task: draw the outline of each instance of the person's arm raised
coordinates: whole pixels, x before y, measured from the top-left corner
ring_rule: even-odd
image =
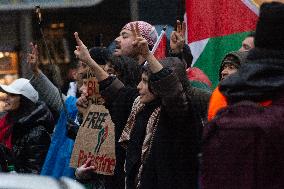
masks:
[[[92,59],[87,48],[84,44],[79,37],[77,32],[74,33],[74,34],[76,41],[77,44],[76,49],[74,52],[75,56],[80,60],[89,66],[94,72],[96,78],[100,81],[107,79],[109,75]]]

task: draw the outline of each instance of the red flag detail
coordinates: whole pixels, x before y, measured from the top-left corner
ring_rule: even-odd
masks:
[[[186,7],[188,35],[188,39],[189,43],[191,42],[198,41],[203,39],[221,36],[248,31],[255,30],[256,23],[257,19],[257,15],[253,12],[240,0],[224,0],[220,1],[212,0],[186,0]]]
[[[167,39],[165,33],[163,33],[163,35],[158,45],[156,51],[155,49],[154,56],[159,60],[160,60],[166,57],[167,43]]]

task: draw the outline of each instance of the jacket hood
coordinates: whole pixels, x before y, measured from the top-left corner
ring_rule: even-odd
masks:
[[[228,98],[229,102],[236,102],[244,100],[248,100],[256,102],[260,102],[277,98],[277,96],[283,94],[284,88],[284,54],[280,51],[271,51],[255,48],[251,50],[250,49],[246,64],[241,65],[241,66],[237,73],[234,74],[221,82],[220,83],[220,91]]]
[[[247,51],[243,52],[239,51],[233,51],[227,54],[226,55],[223,59],[221,63],[221,65],[219,71],[219,82],[221,79],[221,72],[222,72],[225,65],[229,63],[232,64],[233,64],[238,68],[239,68],[241,64],[245,63],[247,55],[248,55],[248,52]],[[229,57],[233,57],[234,60],[228,60]]]

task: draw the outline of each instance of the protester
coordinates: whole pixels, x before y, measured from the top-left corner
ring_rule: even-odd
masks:
[[[108,189],[116,188],[121,189],[125,188],[124,181],[125,174],[124,171],[125,151],[118,142],[119,139],[125,124],[125,120],[127,118],[117,115],[112,115],[112,119],[115,124],[115,144],[116,164],[113,176],[108,176],[100,175],[92,173],[85,173],[85,168],[86,164],[76,170],[77,179],[81,182],[86,183],[92,184],[93,188],[97,188],[102,187]],[[104,68],[103,69],[110,75],[115,76],[120,79],[124,83],[126,87],[132,87],[136,88],[138,84],[138,80],[141,76],[141,67],[134,59],[124,56],[110,56]],[[84,81],[87,81],[87,74],[85,74],[84,79],[83,85],[80,89],[81,95],[77,102],[78,111],[83,105],[83,109],[88,107],[90,101],[88,100],[89,96],[87,83]],[[120,101],[116,106],[120,106],[127,103],[128,99],[123,100],[125,101]],[[114,111],[119,111],[118,109]]]
[[[242,45],[240,49],[238,50],[241,51],[248,51],[256,46],[254,44],[255,32],[250,32],[252,33],[249,33],[247,37],[242,41]]]
[[[68,64],[66,64],[60,65],[61,74],[62,76],[63,84],[61,88],[62,93],[67,96],[72,96],[76,97],[78,92],[77,87],[76,81],[79,65],[78,61],[75,61]]]
[[[133,42],[135,38],[135,36],[133,36],[133,28],[131,28],[131,25],[136,24],[137,22],[139,31],[143,37],[147,40],[149,47],[149,49],[152,49],[157,40],[158,36],[157,32],[155,28],[155,27],[148,23],[143,21],[134,21],[136,22],[131,22],[126,24],[122,29],[119,36],[115,39],[115,46],[114,55],[119,56],[124,55],[135,59],[139,64],[143,64],[145,61],[142,56],[137,53],[133,45]]]
[[[221,65],[219,71],[219,81],[221,81],[228,77],[229,76],[234,73],[236,73],[240,66],[240,65],[244,63],[248,53],[245,50],[244,52],[238,51],[234,51],[225,55],[224,59],[222,60]]]
[[[169,56],[173,57],[177,57],[181,59],[182,61],[186,63],[188,69],[189,68],[190,68],[192,63],[193,57],[191,53],[190,47],[185,43],[186,27],[186,23],[184,22],[181,23],[178,19],[177,21],[177,27],[175,32],[174,30],[171,34],[170,41],[170,45]]]
[[[37,45],[31,44],[32,52],[28,56],[28,62],[34,73],[31,82],[39,92],[40,96],[54,111],[60,115],[52,138],[52,142],[47,155],[43,168],[41,172],[42,175],[49,175],[58,178],[62,176],[66,176],[74,178],[74,169],[69,166],[69,164],[74,144],[74,140],[76,136],[79,126],[82,120],[82,113],[86,108],[83,107],[77,108],[76,103],[78,98],[71,96],[67,97],[64,95],[60,94],[58,90],[41,71],[38,66],[38,56]],[[92,48],[90,52],[93,58],[100,61],[101,64],[105,64],[105,60],[101,57],[110,55],[104,48]],[[77,76],[77,85],[78,87],[83,85],[83,76],[87,73],[87,68],[85,64],[79,61],[79,66]],[[64,108],[63,103],[65,104],[66,109]],[[49,91],[48,93],[45,91]]]
[[[232,51],[225,56],[221,63],[221,65],[219,71],[219,81],[223,81],[224,80],[233,74],[237,72],[240,66],[245,63],[248,52],[246,51],[240,52],[242,51]],[[208,109],[208,111],[207,118],[210,122],[213,118],[220,109],[221,107],[225,107],[227,104],[226,100],[222,94],[220,93],[219,86],[217,86],[215,90],[213,92],[210,98]]]
[[[38,93],[32,86],[29,80],[22,78],[16,80],[9,85],[0,85],[0,90],[8,95],[3,100],[5,104],[4,109],[7,113],[1,118],[0,123],[1,130],[0,137],[1,143],[5,145],[13,155],[14,159],[9,166],[14,166],[14,171],[21,173],[30,173],[39,174],[45,159],[50,143],[50,135],[52,132],[54,125],[54,121],[51,113],[45,104],[38,100]]]
[[[198,129],[202,127],[199,119],[194,112],[194,107],[187,104],[193,99],[187,95],[194,93],[193,91],[185,93],[184,91],[190,90],[185,70],[185,66],[178,58],[171,58],[164,60],[161,65],[150,52],[146,41],[140,34],[138,24],[135,25],[131,24],[132,32],[131,36],[134,37],[133,46],[135,50],[148,64],[145,68],[140,82],[137,89],[126,88],[116,77],[111,77],[92,60],[85,46],[79,38],[77,33],[74,34],[77,41],[77,48],[74,53],[79,59],[85,62],[93,69],[96,76],[100,83],[100,90],[102,95],[106,100],[106,106],[109,110],[112,117],[114,116],[124,118],[123,122],[126,123],[120,141],[127,146],[125,170],[126,170],[126,188],[172,188],[176,187],[181,188],[197,188],[198,162]],[[200,104],[208,104],[200,99],[207,97],[196,95],[199,99]],[[93,166],[85,167],[85,171],[91,171]]]
[[[133,59],[129,57],[125,56],[110,56],[109,60],[108,60],[106,65],[104,69],[109,75],[114,75],[118,77],[122,83],[126,86],[133,87],[137,87],[137,86],[141,79],[141,66]]]
[[[29,73],[28,77],[32,78],[31,83],[37,90],[41,99],[52,109],[54,113],[59,114],[59,118],[56,122],[55,130],[52,136],[52,140],[42,169],[41,174],[44,175],[52,176],[56,178],[63,176],[74,178],[74,168],[69,167],[69,163],[74,143],[74,140],[67,137],[67,125],[68,119],[74,121],[77,115],[76,98],[72,96],[67,97],[64,95],[60,94],[58,88],[52,84],[48,78],[43,74],[39,68],[38,53],[37,46],[31,43],[31,53],[28,54],[27,62],[31,69]],[[67,115],[63,106],[63,103],[65,103],[66,110],[69,114]],[[62,100],[60,96],[60,95],[62,95]]]
[[[284,43],[283,29],[284,27],[284,4],[273,2],[271,3],[263,3],[260,9],[260,14],[256,29],[255,38],[255,48],[250,50],[245,64],[242,64],[237,73],[220,82],[220,91],[227,103],[227,107],[217,113],[205,129],[203,150],[201,187],[205,189],[230,188],[244,188],[242,189],[255,188],[261,189],[270,188],[284,188],[284,183],[283,179],[284,175],[283,151],[284,145],[283,139],[284,135],[283,124],[284,126],[284,100],[283,96],[284,88],[284,55],[283,57]]]

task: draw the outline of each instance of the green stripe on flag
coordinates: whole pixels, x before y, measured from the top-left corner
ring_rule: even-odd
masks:
[[[222,60],[227,53],[233,51],[238,50],[241,46],[243,39],[247,36],[249,32],[242,32],[244,33],[240,33],[224,36],[222,37],[210,38],[205,48],[199,57],[194,65],[196,67],[198,67],[205,72],[211,81],[212,83],[212,87],[214,88],[218,85],[219,81],[219,68]]]

